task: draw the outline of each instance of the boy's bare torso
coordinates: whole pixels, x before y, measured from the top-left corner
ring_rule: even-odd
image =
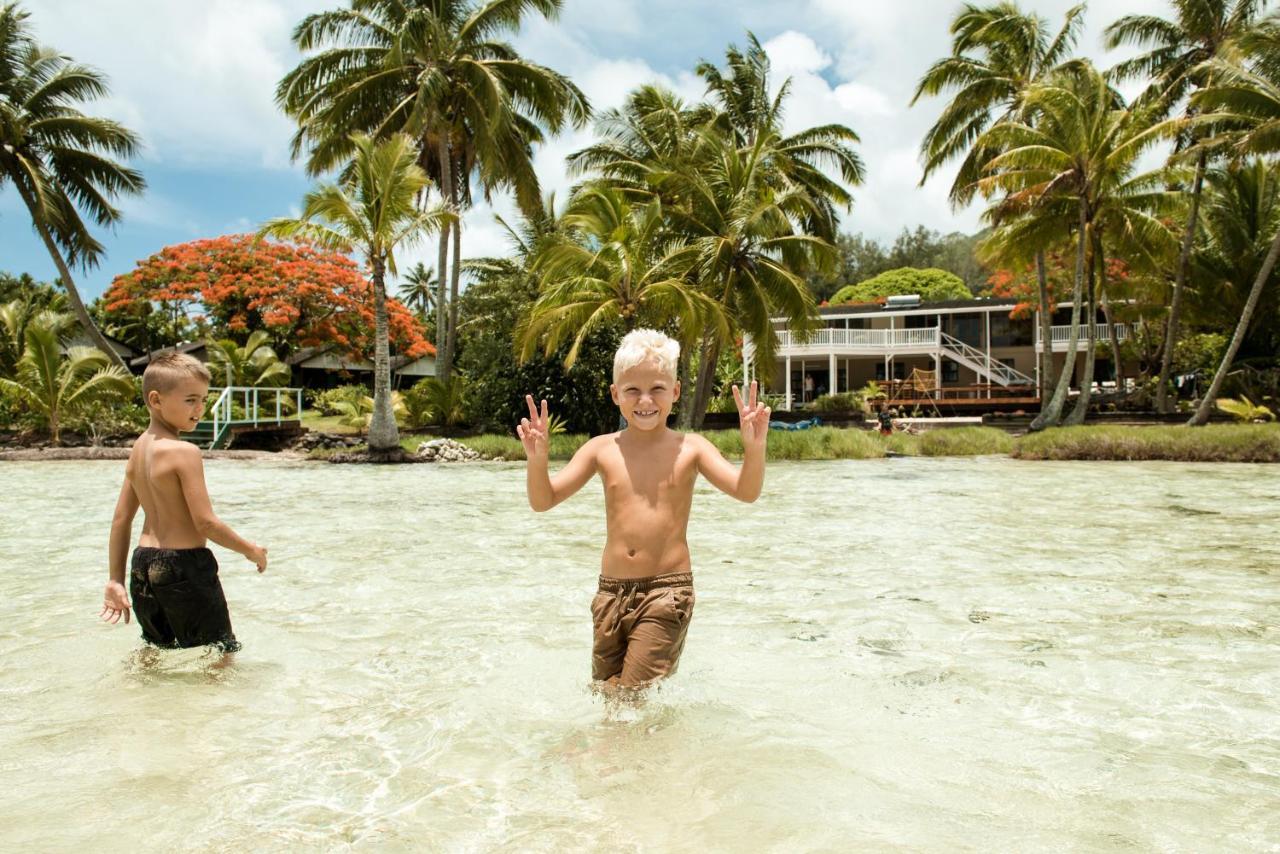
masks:
[[[206,546],[206,540],[193,521],[184,493],[179,471],[181,455],[193,447],[181,440],[159,437],[148,431],[142,434],[134,444],[126,469],[126,477],[146,515],[139,542],[141,546],[176,549],[199,548]]]
[[[698,452],[684,434],[666,429],[661,436],[634,442],[635,437],[620,433],[599,437],[596,467],[604,486],[607,523],[607,537],[602,558],[602,575],[615,578],[636,578],[690,570],[690,556],[686,536],[694,485],[698,472]]]

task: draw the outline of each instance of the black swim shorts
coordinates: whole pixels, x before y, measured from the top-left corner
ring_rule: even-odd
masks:
[[[130,582],[132,604],[146,642],[161,647],[189,647],[215,645],[225,652],[233,652],[241,648],[233,633],[226,601],[218,576],[218,567],[212,552],[208,548],[176,549],[138,547],[133,552]]]

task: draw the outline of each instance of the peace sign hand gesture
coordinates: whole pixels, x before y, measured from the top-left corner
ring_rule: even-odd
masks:
[[[771,412],[771,408],[758,402],[758,383],[752,380],[749,393],[749,401],[745,405],[738,385],[733,386],[733,394],[740,418],[740,428],[745,449],[749,448],[762,449],[765,445]]]
[[[542,399],[540,413],[531,395],[525,395],[529,411],[529,417],[523,418],[517,428],[517,433],[523,445],[526,457],[531,460],[545,460],[548,455],[549,420],[547,400]]]

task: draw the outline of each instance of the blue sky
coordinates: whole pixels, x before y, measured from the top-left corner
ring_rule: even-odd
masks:
[[[113,93],[90,110],[120,120],[143,136],[145,150],[137,162],[149,184],[145,197],[123,201],[124,219],[114,232],[101,235],[108,250],[101,266],[78,277],[86,296],[98,296],[115,276],[167,244],[249,230],[267,218],[294,212],[310,182],[287,157],[292,127],[271,102],[276,81],[299,59],[288,40],[291,29],[305,14],[336,6],[340,0],[119,0],[107,4],[72,0],[26,0],[39,40],[107,73]],[[950,0],[792,0],[783,4],[772,0],[567,0],[559,23],[530,22],[515,41],[527,56],[572,76],[598,109],[617,105],[633,86],[659,80],[693,99],[703,93],[691,70],[700,58],[719,60],[727,43],[742,43],[749,28],[766,44],[778,77],[792,76],[794,92],[786,121],[794,128],[828,122],[847,123],[860,134],[869,176],[843,226],[885,240],[918,222],[943,231],[974,229],[979,210],[951,211],[944,198],[952,176],[943,173],[920,189],[917,149],[922,134],[941,108],[935,101],[907,107],[914,85],[929,64],[948,50],[947,24],[958,5]],[[51,279],[55,272],[12,188],[0,188],[0,269]],[[1130,13],[1169,14],[1165,0],[1093,0],[1079,51],[1108,66],[1118,57],[1101,51],[1098,34],[1109,21]],[[493,214],[512,212],[508,198],[472,210],[464,226],[464,255],[500,254],[505,244]],[[564,134],[537,152],[536,166],[545,189],[567,189],[562,159],[592,138],[588,129]],[[1035,0],[1024,4],[1056,22],[1072,0]],[[410,253],[428,260],[428,249]]]

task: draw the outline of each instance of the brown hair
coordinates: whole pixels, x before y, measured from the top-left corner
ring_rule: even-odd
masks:
[[[171,389],[184,378],[195,378],[209,384],[211,376],[206,366],[198,360],[188,355],[174,352],[159,354],[151,360],[143,373],[142,391],[145,402],[153,390],[164,394]]]

